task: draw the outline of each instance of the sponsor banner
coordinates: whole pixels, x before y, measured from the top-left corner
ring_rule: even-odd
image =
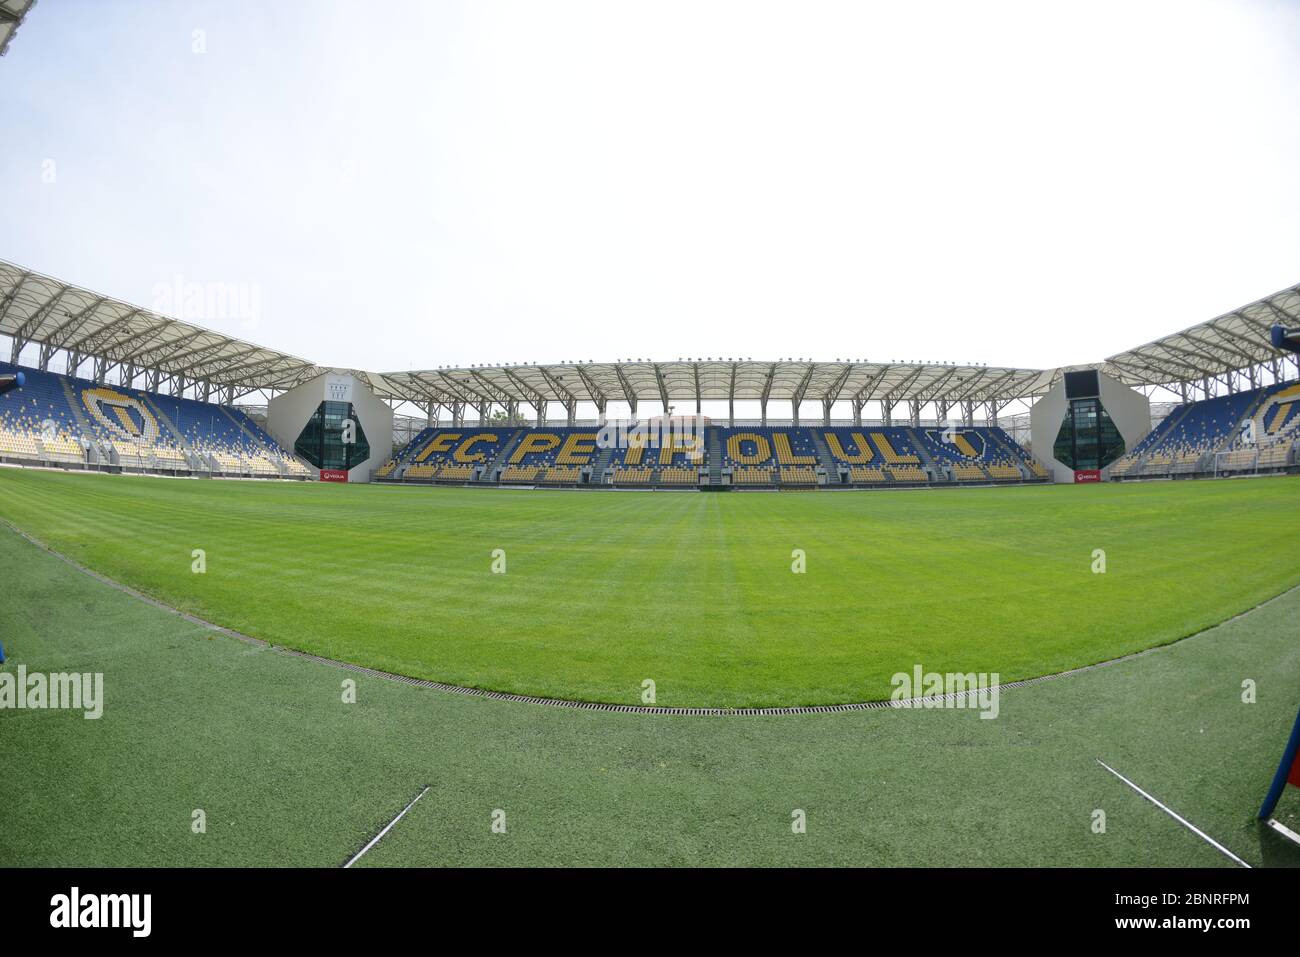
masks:
[[[339,482],[346,483],[348,480],[348,471],[344,470],[328,469],[322,469],[319,473],[319,480],[323,482]]]
[[[327,374],[325,385],[325,400],[336,402],[351,402],[353,398],[353,378],[348,375]]]
[[[1095,483],[1101,481],[1101,471],[1097,469],[1083,469],[1074,471],[1074,481],[1076,484],[1087,483]]]

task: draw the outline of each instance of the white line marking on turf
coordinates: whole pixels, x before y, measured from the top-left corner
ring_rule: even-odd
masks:
[[[426,785],[421,791],[401,812],[355,855],[343,865],[344,869],[349,868],[383,838],[424,795],[432,786]]]
[[[1265,822],[1268,826],[1293,842],[1300,845],[1300,835],[1274,819],[1270,818]]]
[[[1096,762],[1143,797],[1207,842],[1212,846],[1241,866],[1250,869],[1251,865],[1177,813],[1105,763],[1098,758]]]

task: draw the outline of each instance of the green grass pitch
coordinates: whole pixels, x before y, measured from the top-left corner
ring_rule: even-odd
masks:
[[[1254,865],[1300,865],[1300,854],[1253,820],[1300,702],[1300,590],[1184,642],[1098,670],[1004,692],[997,721],[963,710],[897,710],[773,717],[674,717],[580,711],[463,697],[369,677],[227,638],[111,588],[0,528],[0,636],[10,657],[3,669],[100,671],[105,675],[104,714],[93,722],[72,711],[0,711],[0,863],[7,865],[340,866],[427,784],[431,790],[360,865],[958,865],[1231,866],[1228,860],[1115,780],[1095,763],[1104,759]],[[354,491],[7,474],[0,469],[0,511],[36,532],[60,531],[60,548],[99,568],[98,511],[125,497],[147,516],[143,524],[117,532],[141,554],[166,548],[144,502],[159,495],[158,519],[177,509],[173,496],[196,494],[202,521],[242,528],[241,495],[274,504],[278,520],[303,507],[316,513]],[[1243,512],[1290,488],[1279,482],[1079,491],[1154,522],[1171,493]],[[947,492],[862,495],[864,509],[940,508]],[[371,490],[398,510],[466,500],[457,494]],[[804,496],[756,497],[707,508],[809,508]],[[1036,491],[1014,490],[953,495],[978,510]],[[539,508],[600,507],[592,495],[536,496]],[[1290,793],[1279,811],[1283,823],[1300,830],[1300,794]],[[269,604],[271,585],[252,583],[248,604]],[[1247,678],[1258,685],[1258,703],[1243,704],[1240,687]],[[357,680],[357,703],[342,703],[344,678]],[[1277,547],[1259,561],[1296,569]],[[492,509],[497,493],[484,490],[471,507]],[[794,810],[806,812],[806,834],[791,832]],[[194,834],[191,816],[202,809],[207,832]],[[490,828],[496,810],[506,813],[506,833]],[[1103,834],[1093,829],[1097,810],[1107,815]]]
[[[475,687],[550,697],[637,704],[646,678],[655,681],[658,705],[734,707],[819,704],[888,698],[891,677],[919,664],[932,671],[998,673],[1003,681],[1061,671],[1176,640],[1244,611],[1299,583],[1297,479],[1131,485],[814,494],[585,493],[214,482],[56,474],[0,469],[0,516],[100,572],[186,611],[277,644],[397,673]],[[194,549],[204,550],[206,573],[192,572]],[[505,574],[492,573],[496,549],[505,552]],[[1094,574],[1095,550],[1105,551],[1106,573]],[[792,572],[796,548],[805,554],[806,572]]]

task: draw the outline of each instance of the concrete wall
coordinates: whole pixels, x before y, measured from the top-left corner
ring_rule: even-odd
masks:
[[[1051,472],[1056,482],[1073,483],[1074,469],[1052,457],[1053,447],[1068,409],[1064,380],[1060,379],[1031,409],[1030,413],[1033,456]],[[1150,401],[1145,395],[1102,373],[1098,373],[1101,404],[1113,421],[1130,451],[1150,430]]]
[[[368,482],[372,471],[388,460],[392,454],[393,413],[390,407],[376,396],[361,382],[348,375],[328,373],[270,400],[267,412],[267,431],[285,448],[292,451],[297,437],[323,401],[351,401],[356,416],[370,446],[370,458],[349,470],[348,482]]]

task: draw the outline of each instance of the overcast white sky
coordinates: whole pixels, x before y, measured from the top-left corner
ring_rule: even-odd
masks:
[[[723,356],[953,360],[1039,367],[1094,360],[1224,312],[1300,280],[1300,2],[897,2],[495,2],[274,0],[40,0],[0,65],[0,258],[148,307],[178,278],[255,296],[256,317],[184,316],[321,363],[377,371],[475,363]]]

